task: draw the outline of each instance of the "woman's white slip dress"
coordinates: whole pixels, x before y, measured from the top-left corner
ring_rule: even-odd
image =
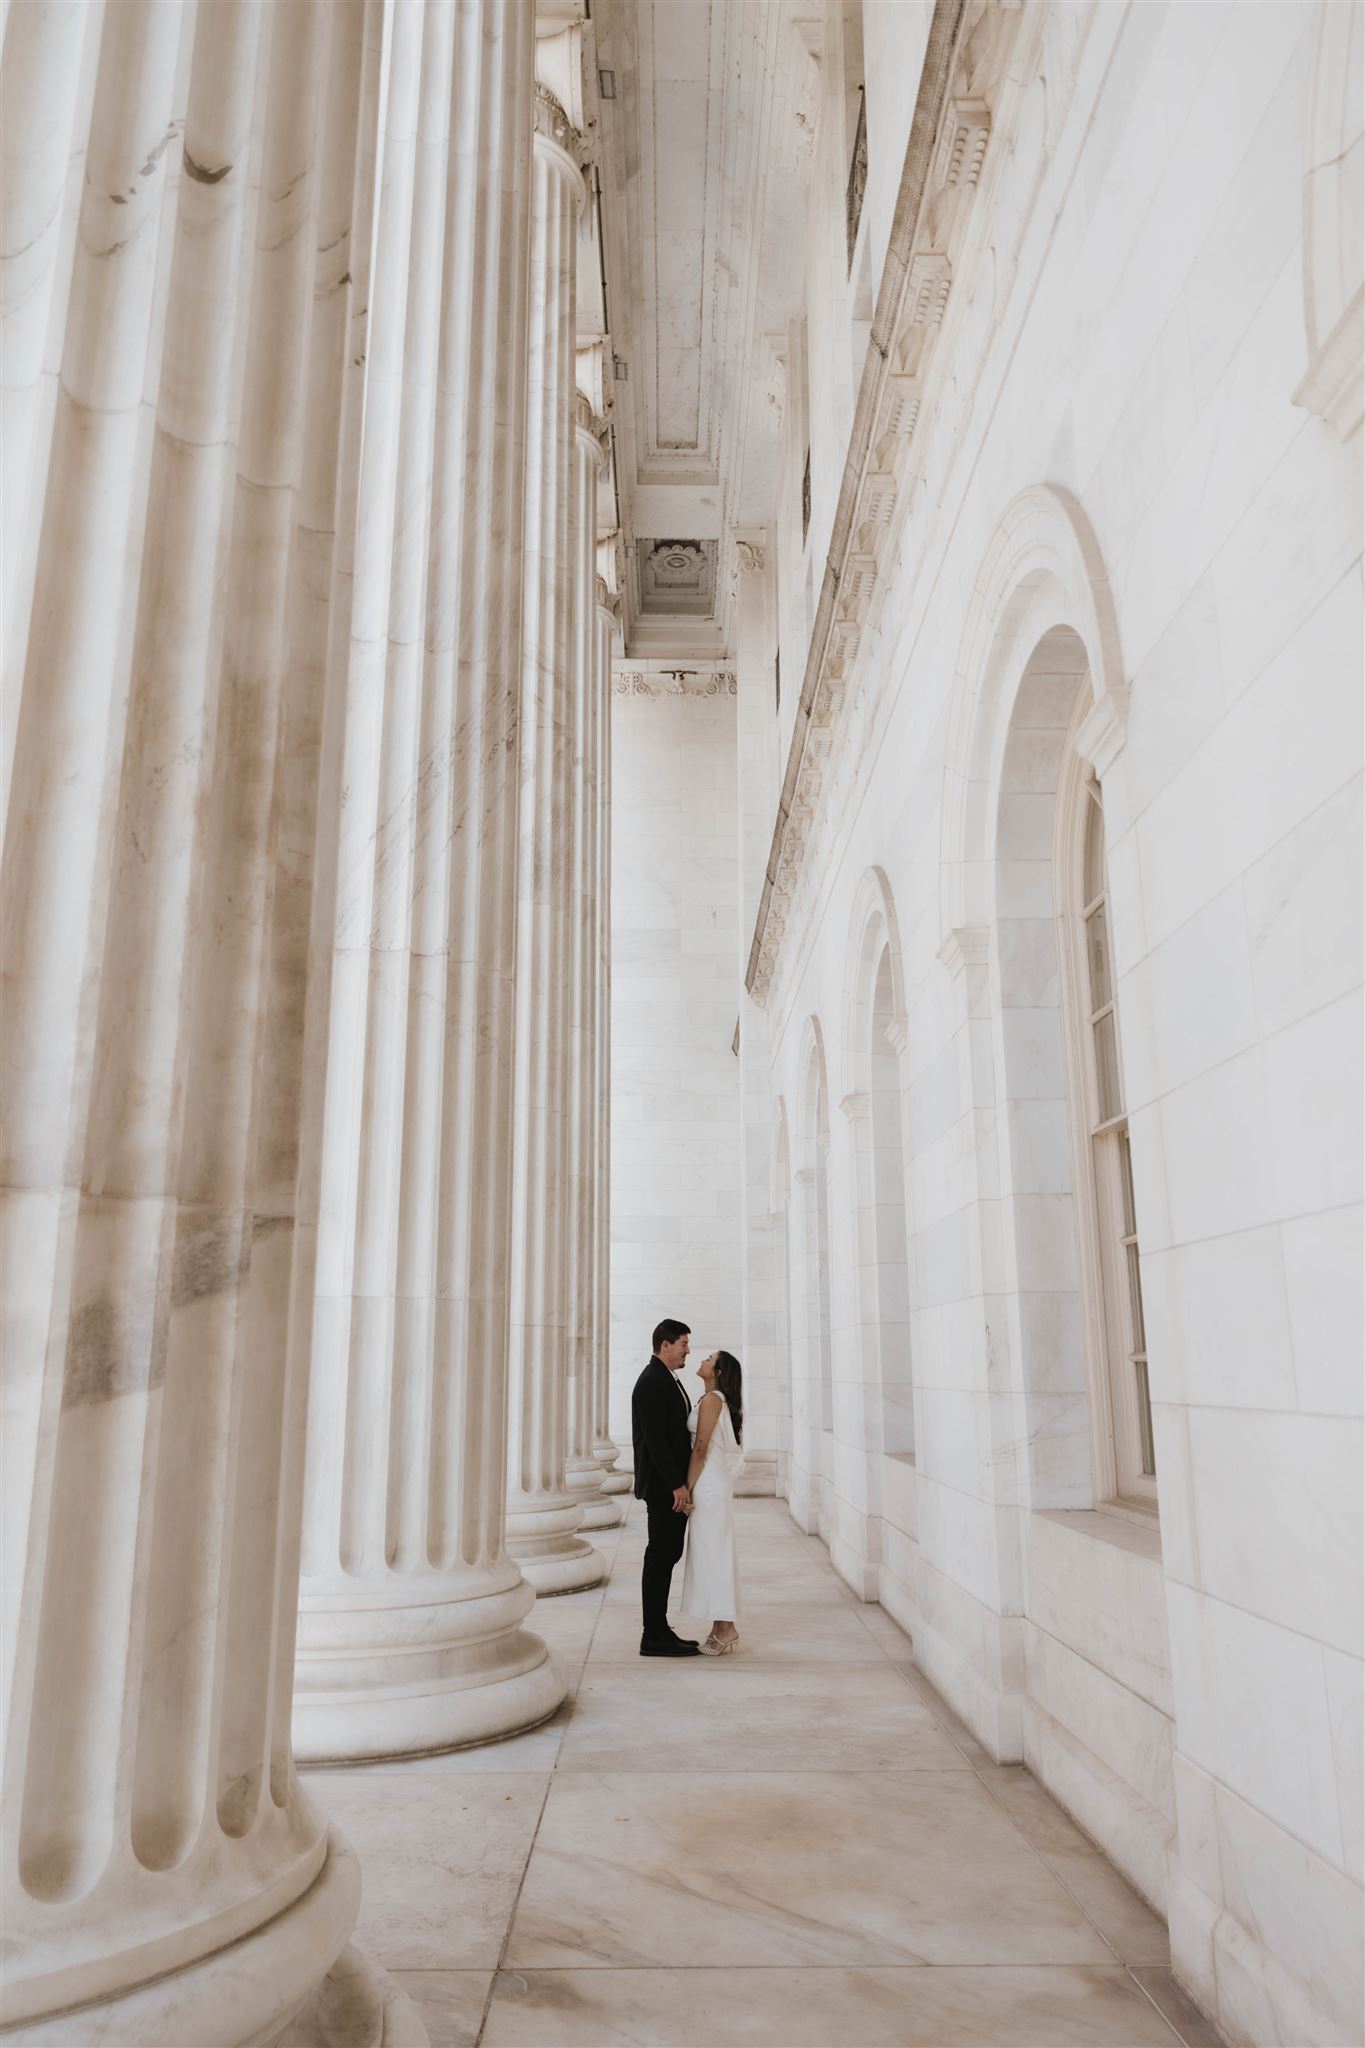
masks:
[[[709,1442],[706,1461],[693,1492],[693,1507],[688,1522],[684,1578],[680,1606],[685,1615],[703,1620],[736,1622],[739,1617],[739,1586],[736,1560],[733,1503],[735,1482],[744,1465],[728,1406],[721,1394],[722,1406]],[[694,1412],[689,1425],[695,1440],[699,1409]]]

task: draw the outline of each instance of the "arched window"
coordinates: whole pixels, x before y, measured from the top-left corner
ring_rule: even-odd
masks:
[[[1102,1491],[1123,1502],[1156,1507],[1155,1461],[1129,1133],[1124,1094],[1116,987],[1112,963],[1103,792],[1096,774],[1077,765],[1074,772],[1080,815],[1074,822],[1071,899],[1074,1060],[1082,1101],[1073,1107],[1088,1133],[1088,1164],[1100,1295],[1091,1327],[1102,1331],[1104,1373],[1097,1394],[1106,1419],[1111,1472],[1096,1474]]]
[[[855,1206],[857,1322],[863,1369],[858,1376],[868,1392],[868,1446],[897,1456],[913,1457],[915,1442],[911,1361],[905,1111],[901,1058],[907,1039],[897,920],[889,885],[881,868],[868,868],[860,882],[852,910],[849,959],[845,973],[844,1070],[850,1090],[840,1105],[848,1119]]]
[[[830,1290],[830,1233],[828,1179],[828,1100],[822,1042],[815,1036],[809,1051],[804,1090],[801,1169],[798,1177],[802,1188],[804,1351],[808,1428],[825,1433],[833,1429],[833,1391]]]

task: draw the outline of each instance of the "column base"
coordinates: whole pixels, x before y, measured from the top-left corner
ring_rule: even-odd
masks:
[[[586,1590],[601,1583],[607,1574],[602,1556],[576,1533],[583,1525],[583,1508],[563,1494],[540,1503],[520,1497],[509,1503],[506,1530],[507,1551],[539,1598]]]
[[[6,2048],[118,2048],[270,2048],[307,2004],[321,1994],[324,1982],[342,1957],[360,1905],[360,1872],[356,1857],[334,1828],[329,1833],[326,1858],[312,1886],[283,1912],[229,1946],[124,1995],[81,2006],[5,2029]],[[375,2037],[386,2048],[423,2048],[427,2035],[417,2019],[418,2032]],[[337,2031],[305,2037],[307,2048],[353,2048],[350,2037]]]
[[[369,1965],[354,1947],[348,1944],[321,1985],[279,2038],[276,2048],[429,2048],[429,2037],[417,2009],[398,1983],[377,1965]]]
[[[619,1502],[607,1496],[603,1487],[603,1471],[594,1457],[578,1457],[570,1459],[566,1467],[565,1490],[582,1506],[583,1513],[580,1527],[583,1531],[618,1527],[623,1519],[623,1510]]]
[[[777,1456],[774,1451],[744,1453],[744,1467],[734,1488],[736,1497],[770,1497],[776,1495],[778,1488]]]
[[[585,1505],[582,1526],[586,1531],[619,1527],[625,1519],[626,1504],[620,1496],[608,1496],[603,1493]]]
[[[533,1588],[506,1558],[500,1567],[503,1582],[460,1597],[422,1600],[418,1585],[403,1586],[404,1603],[357,1605],[357,1595],[306,1592],[300,1609],[293,1715],[293,1749],[299,1763],[354,1762],[459,1749],[517,1733],[547,1719],[563,1701],[567,1684],[542,1640],[522,1626],[534,1602]]]
[[[594,1441],[594,1455],[602,1469],[601,1487],[604,1494],[612,1495],[633,1492],[634,1477],[631,1462],[628,1458],[623,1466],[620,1461],[626,1456],[609,1435]]]

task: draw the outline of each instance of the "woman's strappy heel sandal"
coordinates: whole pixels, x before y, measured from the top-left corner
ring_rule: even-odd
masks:
[[[738,1646],[738,1638],[718,1639],[713,1632],[701,1645],[703,1653],[714,1656],[720,1656],[734,1652]]]

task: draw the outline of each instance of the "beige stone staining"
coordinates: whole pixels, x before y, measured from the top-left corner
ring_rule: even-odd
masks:
[[[498,431],[524,408],[532,40],[524,16],[489,6],[436,6],[395,17],[377,241],[386,262],[368,354],[371,395],[359,457],[371,517],[358,540],[346,706],[347,812],[337,884],[295,1726],[299,1754],[332,1759],[447,1748],[531,1726],[556,1708],[564,1689],[543,1642],[524,1628],[534,1595],[505,1549],[503,1484],[511,1202],[511,1038],[521,596],[521,430]],[[477,232],[485,262],[471,275],[460,251]]]
[[[309,917],[309,887],[280,856],[281,838],[314,805],[320,770],[301,733],[325,708],[293,671],[291,588],[310,554],[301,515],[313,465],[340,437],[338,327],[311,308],[329,270],[323,235],[350,227],[363,21],[356,10],[128,6],[107,10],[9,10],[5,90],[33,96],[52,127],[22,121],[11,218],[62,222],[20,256],[15,371],[32,536],[20,548],[6,647],[16,717],[5,865],[5,1442],[6,1808],[15,1818],[3,1917],[17,1953],[5,1994],[17,2040],[162,2044],[271,2040],[318,1988],[348,1938],[359,1892],[354,1864],[296,1780],[288,1736],[304,1361],[294,1276],[303,1056],[294,919]],[[21,337],[44,292],[61,309],[50,381]],[[85,169],[68,190],[55,159],[70,146]]]

